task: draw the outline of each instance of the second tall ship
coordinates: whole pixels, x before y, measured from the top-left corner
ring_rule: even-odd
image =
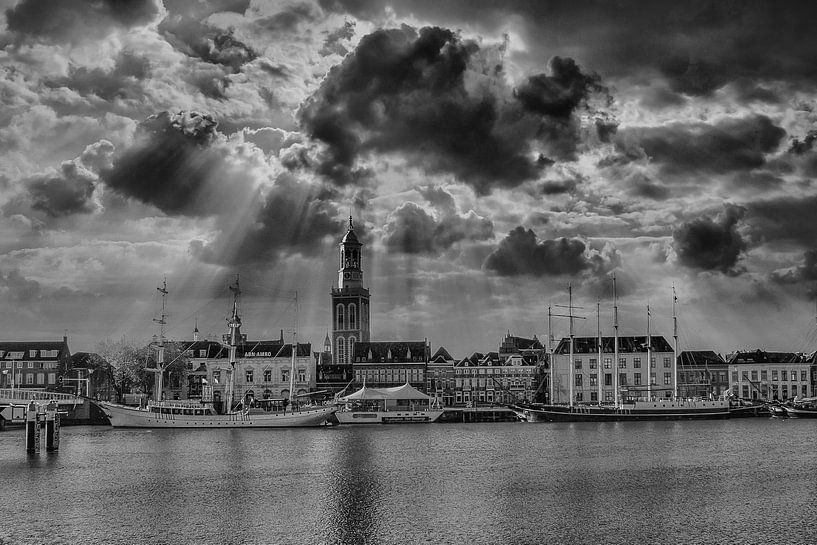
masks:
[[[569,308],[570,329],[569,336],[570,400],[569,404],[543,403],[527,403],[515,404],[510,407],[521,420],[529,422],[590,422],[613,421],[665,420],[721,419],[730,418],[730,402],[727,398],[714,399],[694,398],[690,399],[678,398],[677,383],[673,384],[672,398],[661,398],[653,395],[648,386],[646,399],[628,400],[619,400],[617,373],[613,373],[615,393],[614,404],[576,404],[573,399],[573,376],[574,346],[572,290],[569,286]],[[673,287],[673,335],[674,339],[672,376],[677,377],[678,344],[677,321],[675,306],[677,298]],[[613,278],[614,304],[614,328],[615,334],[613,362],[619,362],[618,347],[618,310],[615,286],[615,278]],[[649,306],[648,308],[646,347],[647,353],[647,362],[651,361],[652,342],[649,327]],[[553,359],[551,354],[550,376],[551,390],[551,399],[553,399]],[[601,334],[599,330],[599,363],[601,360]]]

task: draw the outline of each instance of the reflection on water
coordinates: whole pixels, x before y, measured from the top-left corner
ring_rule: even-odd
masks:
[[[7,524],[0,524],[0,543],[255,543],[631,543],[814,542],[817,535],[813,443],[817,422],[804,420],[749,419],[740,421],[546,424],[454,424],[277,430],[117,430],[95,427],[65,428],[60,453],[26,457],[20,429],[0,433],[0,501]]]

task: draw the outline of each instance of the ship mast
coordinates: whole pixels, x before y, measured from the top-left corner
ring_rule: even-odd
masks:
[[[672,377],[673,385],[673,399],[676,400],[678,396],[677,375],[678,344],[678,335],[677,322],[676,307],[677,297],[674,285],[672,286],[673,298],[673,336],[674,340],[673,353]]]
[[[294,407],[295,395],[295,365],[297,346],[298,310],[298,294],[295,290],[295,301],[296,313],[295,328],[293,332],[293,341],[291,358],[290,381],[289,390],[290,388],[290,403],[292,407]]]
[[[552,343],[553,339],[552,326],[552,312],[551,305],[548,305],[548,345],[549,359],[550,391],[549,403],[555,403],[554,372],[554,352]]]
[[[241,324],[241,320],[239,314],[239,300],[240,294],[239,277],[237,274],[234,286],[229,286],[229,290],[233,293],[233,298],[232,315],[227,319],[229,331],[228,343],[230,368],[228,369],[229,377],[227,382],[226,403],[226,413],[231,412],[233,403],[236,361],[237,344],[239,341],[238,334]]]
[[[614,354],[613,369],[614,391],[614,404],[617,408],[619,405],[619,349],[618,330],[619,326],[618,321],[617,291],[616,284],[616,278],[614,274],[613,279],[614,311]]]
[[[574,376],[575,372],[574,365],[574,323],[572,297],[572,285],[568,284],[569,300],[569,336],[570,340],[569,357],[569,393],[570,395],[569,406],[573,408],[574,400]]]
[[[156,370],[157,376],[156,387],[157,391],[154,395],[157,397],[156,401],[161,402],[163,399],[163,377],[165,364],[164,360],[165,344],[164,346],[165,336],[165,328],[167,315],[166,312],[166,297],[168,293],[165,277],[161,287],[157,287],[157,291],[161,294],[162,302],[162,307],[159,319],[155,318],[152,320],[159,325],[159,335],[157,340],[155,340],[154,345],[157,351],[157,359]]]
[[[652,397],[651,394],[651,363],[652,359],[651,354],[651,340],[650,317],[651,317],[650,308],[649,304],[647,304],[647,360],[646,364],[647,370],[647,400],[650,401]]]
[[[597,374],[598,404],[601,405],[602,401],[602,340],[601,327],[600,304],[600,300],[597,300],[597,342],[598,346],[597,364]]]

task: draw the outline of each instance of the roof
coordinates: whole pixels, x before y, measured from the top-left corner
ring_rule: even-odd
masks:
[[[427,362],[428,354],[427,349],[427,345],[425,341],[387,341],[385,342],[356,342],[354,348],[354,362],[365,363],[414,362]]]
[[[354,231],[353,221],[350,215],[349,222],[348,231],[344,236],[341,242],[343,244],[352,244],[363,245],[359,241]]]
[[[452,361],[454,358],[450,354],[444,347],[440,347],[434,354],[430,359],[432,362],[443,363]]]
[[[418,399],[427,400],[431,397],[427,395],[411,386],[408,382],[404,385],[390,388],[372,388],[364,385],[361,389],[340,399],[342,401],[346,401],[372,399],[380,399],[403,400],[410,399],[414,400]]]
[[[737,351],[727,356],[727,362],[730,364],[776,363],[805,363],[809,360],[805,355],[797,353],[787,352],[769,352],[758,349],[754,351]]]
[[[508,334],[501,344],[500,351],[505,352],[518,350],[543,349],[543,347],[541,343],[535,335],[532,339],[514,336]]]
[[[618,350],[620,353],[647,352],[647,335],[642,336],[618,336]],[[574,354],[579,354],[586,353],[590,354],[598,352],[598,337],[574,337]],[[651,335],[651,350],[654,352],[672,352],[673,350],[671,346],[662,335]],[[602,337],[602,353],[614,353],[614,349],[615,337]],[[569,354],[570,348],[570,338],[563,338],[554,352],[558,354]]]
[[[67,343],[66,339],[59,341],[30,341],[8,342],[0,341],[0,352],[2,352],[0,359],[59,359],[60,355],[60,351],[64,348],[68,353]],[[56,350],[56,355],[43,355],[42,351],[52,352]],[[23,351],[23,356],[14,358],[9,357]],[[37,352],[36,356],[31,356],[30,351],[35,349]]]
[[[249,358],[292,357],[292,343],[285,344],[280,340],[272,341],[245,341],[236,345],[236,358]],[[203,340],[205,341],[182,341],[175,343],[183,350],[192,351],[192,357],[197,358],[204,357],[208,359],[223,358],[229,357],[229,346],[215,341]],[[309,357],[311,353],[311,343],[297,343],[296,357]],[[201,350],[207,351],[205,356],[199,356]]]
[[[679,356],[679,363],[683,366],[725,366],[726,364],[725,360],[718,354],[713,351],[682,351]]]

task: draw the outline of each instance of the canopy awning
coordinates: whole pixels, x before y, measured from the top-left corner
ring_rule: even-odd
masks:
[[[359,390],[339,399],[342,401],[365,400],[429,400],[432,398],[413,387],[408,383],[401,386],[388,388],[373,388],[365,386]]]

